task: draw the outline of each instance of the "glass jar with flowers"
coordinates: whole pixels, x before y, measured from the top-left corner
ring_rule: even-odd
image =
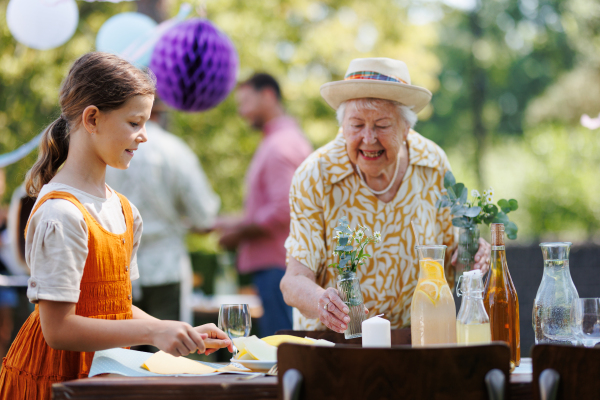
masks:
[[[346,339],[354,338],[362,336],[362,323],[365,318],[364,306],[364,302],[357,273],[357,266],[364,264],[366,258],[371,256],[365,252],[365,248],[370,242],[379,243],[381,240],[381,234],[377,231],[371,236],[368,235],[370,228],[358,226],[353,230],[349,227],[349,222],[345,216],[338,219],[338,225],[333,229],[336,233],[334,240],[334,248],[333,253],[334,259],[339,256],[339,261],[329,265],[336,267],[338,272],[337,279],[337,286],[340,298],[348,307],[349,311],[350,321],[344,334]]]
[[[491,187],[481,194],[476,190],[471,190],[471,199],[468,198],[468,188],[462,183],[456,183],[454,175],[449,170],[444,177],[444,186],[447,192],[441,196],[437,203],[437,208],[450,207],[450,212],[453,217],[452,225],[459,228],[459,235],[456,271],[456,282],[463,272],[472,270],[475,263],[474,257],[478,250],[480,237],[479,224],[503,223],[505,227],[505,233],[509,239],[517,239],[518,226],[510,220],[507,213],[518,210],[518,202],[514,199],[507,200],[503,199],[494,204],[494,191]]]

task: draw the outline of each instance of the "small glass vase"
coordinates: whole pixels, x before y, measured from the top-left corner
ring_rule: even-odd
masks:
[[[455,273],[455,282],[458,282],[459,277],[462,276],[463,272],[469,271],[473,269],[475,262],[474,257],[478,250],[479,246],[480,231],[478,225],[476,225],[466,228],[459,228],[459,233],[457,261]]]
[[[365,319],[364,302],[360,286],[359,280],[355,272],[345,272],[337,275],[337,286],[340,298],[347,305],[349,309],[350,322],[347,324],[347,328],[344,334],[346,339],[362,337],[362,323]]]

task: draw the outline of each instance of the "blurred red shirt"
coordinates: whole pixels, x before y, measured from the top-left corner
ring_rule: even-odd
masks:
[[[246,195],[244,213],[246,221],[259,225],[269,232],[269,236],[246,240],[240,244],[238,256],[238,268],[241,273],[248,273],[268,269],[275,267],[285,269],[286,252],[284,244],[289,234],[290,220],[289,193],[294,172],[313,150],[311,145],[301,130],[297,122],[291,117],[283,116],[270,121],[263,127],[263,139],[254,155],[246,176]]]

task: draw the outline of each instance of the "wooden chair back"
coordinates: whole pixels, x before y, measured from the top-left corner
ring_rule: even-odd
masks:
[[[532,351],[532,363],[533,367],[532,384],[534,399],[557,399],[566,400],[571,399],[578,400],[600,398],[600,348],[590,348],[556,345],[535,345]]]
[[[307,337],[317,339],[322,339],[330,341],[337,344],[341,344],[362,345],[362,338],[346,339],[344,338],[344,334],[338,333],[330,330],[322,331],[291,330],[290,330],[281,330],[275,333],[278,335],[288,335],[302,337]],[[411,328],[404,328],[402,329],[395,329],[391,330],[391,341],[392,345],[411,345]]]
[[[502,399],[508,388],[510,353],[508,346],[501,344],[465,347],[413,348],[402,346],[387,348],[361,348],[354,346],[337,345],[333,347],[310,346],[286,343],[278,347],[278,380],[280,399],[336,399],[458,399],[465,400]],[[489,397],[490,390],[485,377],[495,382],[495,392]],[[292,389],[295,384],[298,390]]]

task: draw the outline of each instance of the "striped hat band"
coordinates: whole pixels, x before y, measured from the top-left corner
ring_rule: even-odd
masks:
[[[359,71],[350,73],[345,76],[344,80],[364,79],[373,80],[388,81],[400,83],[407,84],[407,82],[397,77],[385,75],[377,72],[371,71]]]

